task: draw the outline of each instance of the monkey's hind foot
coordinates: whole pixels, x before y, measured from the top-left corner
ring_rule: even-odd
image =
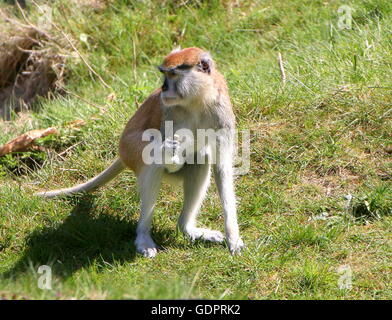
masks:
[[[244,241],[243,243],[242,239],[239,238],[235,240],[229,239],[227,239],[228,246],[229,246],[230,253],[233,255],[237,255],[241,254],[241,250],[246,247],[245,246]]]
[[[205,240],[206,241],[216,242],[220,243],[224,241],[224,236],[220,231],[212,230],[204,228],[194,228],[187,231],[187,234],[191,241],[195,241],[197,239]]]
[[[148,258],[152,258],[156,256],[158,247],[154,242],[150,236],[142,235],[141,236],[137,236],[135,243],[137,252]]]

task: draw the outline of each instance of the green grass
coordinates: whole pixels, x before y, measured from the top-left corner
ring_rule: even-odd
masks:
[[[389,0],[343,1],[193,1],[157,2],[116,0],[109,3],[103,11],[79,6],[73,1],[56,1],[53,7],[54,21],[72,38],[82,54],[111,87],[106,89],[78,58],[69,58],[68,89],[92,103],[87,103],[71,95],[49,100],[41,99],[39,110],[24,115],[28,120],[16,116],[13,123],[0,122],[0,144],[31,128],[60,127],[61,135],[40,141],[47,151],[12,155],[0,160],[0,297],[58,299],[133,298],[312,299],[392,299],[392,239],[392,154],[392,4]],[[239,256],[230,256],[226,247],[201,242],[191,243],[176,231],[176,223],[181,207],[181,192],[171,187],[162,190],[154,218],[153,236],[163,249],[153,261],[137,255],[133,243],[139,210],[134,175],[126,173],[90,196],[65,200],[44,200],[31,197],[34,191],[70,186],[97,174],[116,157],[118,140],[125,123],[138,106],[162,80],[155,67],[172,48],[179,43],[182,47],[199,46],[210,50],[228,81],[239,128],[251,128],[251,168],[249,174],[236,178],[240,229],[248,248]],[[217,192],[212,185],[198,221],[201,225],[223,230],[223,220]],[[53,267],[53,290],[42,290],[37,287],[38,267],[45,264]],[[338,9],[343,3],[354,8],[352,30],[340,30],[337,26],[339,16]],[[351,291],[338,289],[339,267],[349,265],[353,274]],[[78,132],[67,130],[65,123],[81,118],[88,123]],[[287,77],[286,85],[282,85],[277,59],[277,52],[282,53]],[[58,154],[76,143],[80,143],[60,158]],[[88,45],[79,40],[82,33],[88,35]],[[344,197],[349,194],[354,197],[348,207]],[[30,18],[37,19],[35,9],[31,5]],[[114,91],[115,99],[111,101],[106,97]]]

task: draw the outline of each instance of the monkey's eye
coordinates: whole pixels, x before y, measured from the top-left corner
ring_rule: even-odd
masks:
[[[188,70],[192,68],[192,66],[187,64],[182,64],[178,66],[177,65],[176,69],[183,70]]]

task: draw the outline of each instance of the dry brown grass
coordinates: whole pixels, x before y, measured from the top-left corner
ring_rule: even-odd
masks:
[[[0,117],[8,119],[12,111],[17,112],[33,107],[38,96],[47,96],[54,92],[60,92],[63,85],[65,74],[65,63],[66,55],[63,54],[64,46],[52,36],[45,31],[39,29],[33,25],[26,25],[17,20],[9,18],[3,10],[0,15],[4,19],[1,23],[1,27],[3,31],[0,35]]]

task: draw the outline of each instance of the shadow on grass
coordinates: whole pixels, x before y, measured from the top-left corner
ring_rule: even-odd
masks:
[[[94,213],[94,197],[89,195],[82,198],[70,200],[76,203],[69,216],[59,225],[36,230],[28,237],[26,247],[22,257],[11,270],[7,271],[2,277],[9,278],[15,278],[31,271],[31,265],[36,272],[39,265],[50,265],[55,276],[63,278],[67,278],[79,269],[88,267],[94,263],[99,268],[107,268],[108,264],[134,261],[136,253],[133,241],[135,237],[136,223],[129,220],[126,215],[119,217],[104,213],[98,214]]]
[[[15,279],[28,273],[37,272],[39,266],[48,265],[52,267],[53,276],[65,279],[80,269],[87,268],[94,264],[98,271],[110,268],[112,264],[131,262],[136,259],[136,250],[134,244],[134,240],[136,236],[136,221],[129,220],[129,215],[117,216],[103,212],[96,214],[93,195],[87,195],[80,198],[72,198],[67,201],[76,204],[69,215],[59,225],[37,229],[29,235],[26,241],[26,248],[22,256],[11,269],[0,275],[1,278]],[[176,248],[189,249],[195,245],[206,247],[217,245],[203,241],[197,241],[193,244],[189,242],[183,243],[176,241],[176,231],[163,227],[153,230],[152,235],[157,244],[161,245],[161,249],[168,248]]]

